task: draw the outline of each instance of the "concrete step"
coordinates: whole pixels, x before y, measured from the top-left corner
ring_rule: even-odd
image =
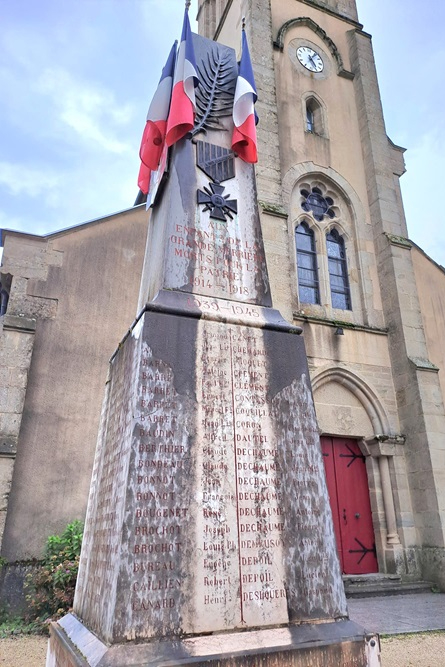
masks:
[[[419,593],[431,592],[433,583],[415,580],[404,579],[399,575],[373,574],[371,575],[344,575],[343,578],[347,598],[359,598],[385,596]]]

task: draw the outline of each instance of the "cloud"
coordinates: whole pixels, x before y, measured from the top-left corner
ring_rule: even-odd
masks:
[[[32,197],[37,197],[47,193],[46,201],[50,202],[49,192],[55,190],[60,187],[62,183],[62,178],[60,174],[50,169],[45,170],[38,166],[30,167],[16,163],[0,162],[0,185],[2,185],[7,189],[9,193],[15,196],[20,195],[24,195]]]
[[[30,3],[25,12],[19,0],[7,8],[0,36],[0,87],[2,94],[0,121],[3,131],[0,147],[0,221],[6,227],[39,234],[47,233],[100,217],[132,206],[137,195],[138,151],[150,94],[154,91],[172,41],[180,36],[184,4],[175,0],[61,3],[56,0],[44,0],[40,3]],[[147,9],[145,22],[140,8]]]
[[[56,142],[62,141],[61,152],[69,145],[79,144],[91,151],[96,148],[112,154],[120,154],[132,149],[119,135],[120,131],[132,123],[135,117],[134,103],[128,102],[128,96],[120,98],[103,81],[106,52],[101,54],[105,61],[98,61],[98,52],[104,37],[102,23],[76,19],[74,15],[59,12],[52,16],[48,26],[42,18],[34,25],[28,22],[26,15],[19,23],[18,14],[4,26],[0,39],[0,87],[4,92],[0,120],[20,129],[24,135],[32,135],[33,140],[52,140],[46,147],[53,150]],[[72,29],[72,34],[68,40],[69,25]]]
[[[443,188],[442,166],[445,143],[439,122],[429,130],[420,135],[406,154],[407,173],[402,177],[401,181],[404,203],[407,214],[408,236],[438,263],[445,265],[445,247],[443,229],[443,216],[440,205],[440,193]]]
[[[98,148],[110,153],[121,154],[132,150],[132,146],[118,139],[115,135],[115,129],[127,125],[132,121],[135,114],[134,108],[129,104],[119,105],[112,93],[96,83],[77,80],[66,71],[61,68],[47,68],[36,81],[34,87],[35,91],[50,98],[50,103],[55,111],[58,122],[74,131],[74,136],[65,135],[65,141],[76,142],[80,141],[93,149]]]
[[[0,193],[4,187],[10,195],[2,197],[2,206],[0,210],[0,227],[11,228],[34,234],[45,234],[96,219],[132,207],[137,194],[137,182],[138,156],[121,155],[110,161],[99,154],[94,153],[81,164],[66,165],[58,174],[35,166],[27,168],[17,164],[0,163]]]
[[[20,216],[11,216],[4,213],[0,210],[0,229],[21,230],[25,231],[29,225],[29,221],[25,219]],[[32,233],[44,233],[44,229],[43,227],[39,230]]]

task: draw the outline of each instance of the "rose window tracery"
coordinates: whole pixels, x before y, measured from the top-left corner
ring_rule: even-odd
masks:
[[[303,198],[304,198],[301,204],[302,209],[306,212],[312,212],[312,214],[317,221],[322,221],[326,215],[330,219],[336,218],[336,214],[332,207],[334,204],[334,200],[328,196],[324,196],[319,187],[312,187],[310,191],[306,189],[301,189],[300,192]]]

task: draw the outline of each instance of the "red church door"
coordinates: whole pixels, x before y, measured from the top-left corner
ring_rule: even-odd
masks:
[[[362,574],[378,572],[378,566],[375,547],[375,540],[373,528],[365,460],[356,441],[351,439],[322,437],[321,442],[327,482],[341,567],[344,574]]]

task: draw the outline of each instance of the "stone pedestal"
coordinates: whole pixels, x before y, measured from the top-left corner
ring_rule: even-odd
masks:
[[[52,627],[47,667],[55,665],[62,667],[121,667],[125,665],[133,667],[177,667],[181,665],[193,665],[199,667],[313,667],[341,666],[346,667],[380,667],[380,649],[378,637],[370,636],[364,640],[362,629],[350,621],[307,625],[202,636],[184,639],[156,641],[146,644],[125,644],[113,646],[109,648],[88,632],[74,616],[68,615]]]
[[[75,616],[65,617],[52,631],[47,665],[174,665],[183,664],[256,665],[261,653],[261,665],[367,665],[364,636],[349,620],[339,567],[304,348],[299,329],[284,322],[275,310],[216,299],[203,311],[203,299],[164,291],[148,306],[112,360],[93,475],[85,535],[74,608]],[[78,663],[77,651],[86,657],[93,648],[94,657]]]

